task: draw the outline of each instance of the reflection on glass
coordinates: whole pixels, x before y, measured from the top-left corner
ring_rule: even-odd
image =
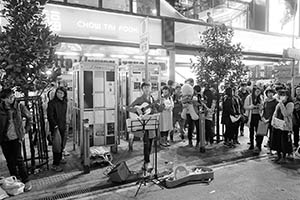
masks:
[[[130,5],[129,0],[103,0],[102,3],[102,7],[104,8],[117,10],[124,11],[129,11]]]
[[[146,15],[157,15],[156,2],[155,0],[133,0],[133,12],[136,13]]]
[[[297,5],[297,1],[295,0],[290,1],[286,0],[273,0],[269,2],[269,30],[270,32],[274,32],[288,34],[292,35],[293,33],[293,29],[295,29],[295,34],[298,35],[299,33],[299,9],[299,5]],[[294,25],[294,18],[295,20],[295,27],[293,27]]]
[[[95,7],[99,7],[99,0],[67,0],[68,3],[78,4],[82,5],[86,5]]]

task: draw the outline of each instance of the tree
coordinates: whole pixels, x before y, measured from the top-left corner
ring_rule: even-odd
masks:
[[[220,140],[219,127],[219,104],[220,98],[219,89],[219,85],[222,81],[228,84],[237,84],[242,81],[243,76],[247,74],[243,63],[242,62],[242,51],[241,44],[232,44],[232,38],[234,33],[232,28],[230,28],[224,25],[216,25],[206,30],[203,34],[203,38],[204,50],[199,50],[200,54],[197,58],[197,62],[192,65],[193,70],[196,74],[197,82],[202,86],[207,85],[216,89],[217,95],[216,93],[217,101],[216,106],[217,110],[216,114],[217,126],[216,125],[217,133],[217,142],[221,141]]]
[[[203,38],[204,50],[200,51],[199,50],[200,54],[197,58],[197,62],[192,64],[193,71],[196,73],[197,81],[200,85],[208,84],[210,87],[214,87],[218,90],[219,83],[223,82],[231,84],[237,84],[241,82],[246,72],[245,66],[242,62],[242,49],[241,44],[232,44],[232,38],[234,34],[233,29],[228,27],[224,25],[216,25],[206,30],[203,34]]]
[[[52,70],[55,72],[53,66],[55,58],[55,45],[58,44],[56,35],[54,35],[45,21],[45,16],[43,13],[44,6],[46,2],[45,0],[3,0],[4,8],[2,12],[3,17],[8,21],[8,24],[4,26],[4,31],[0,35],[0,69],[5,71],[4,75],[1,80],[1,84],[7,87],[17,87],[18,90],[26,95],[30,91],[34,91],[42,89],[49,82],[56,78],[56,72],[50,78],[45,71]]]

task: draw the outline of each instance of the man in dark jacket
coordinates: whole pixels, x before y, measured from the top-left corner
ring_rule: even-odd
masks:
[[[26,130],[29,130],[32,119],[30,112],[26,108],[23,104],[18,103],[15,99],[14,91],[10,89],[5,89],[0,92],[0,144],[7,163],[8,168],[11,176],[15,176],[20,179],[25,185],[24,191],[30,191],[32,187],[30,183],[26,168],[25,167],[23,158],[21,152],[21,145],[25,135],[22,120],[23,116],[27,119],[27,123]]]

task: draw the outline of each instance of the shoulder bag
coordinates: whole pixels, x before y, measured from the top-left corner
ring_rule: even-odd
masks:
[[[276,109],[274,113],[272,118],[271,125],[275,128],[281,130],[285,130],[284,127],[286,127],[286,122],[284,120],[277,118],[277,114],[279,106],[277,104]]]

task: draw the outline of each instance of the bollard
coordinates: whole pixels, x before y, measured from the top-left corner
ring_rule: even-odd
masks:
[[[84,119],[83,122],[83,154],[83,163],[84,173],[89,173],[90,171],[90,146],[89,129],[89,121],[88,119]]]
[[[199,118],[199,127],[200,131],[199,129],[200,133],[199,132],[200,139],[200,151],[201,153],[205,153],[205,113],[202,111],[200,111]]]

